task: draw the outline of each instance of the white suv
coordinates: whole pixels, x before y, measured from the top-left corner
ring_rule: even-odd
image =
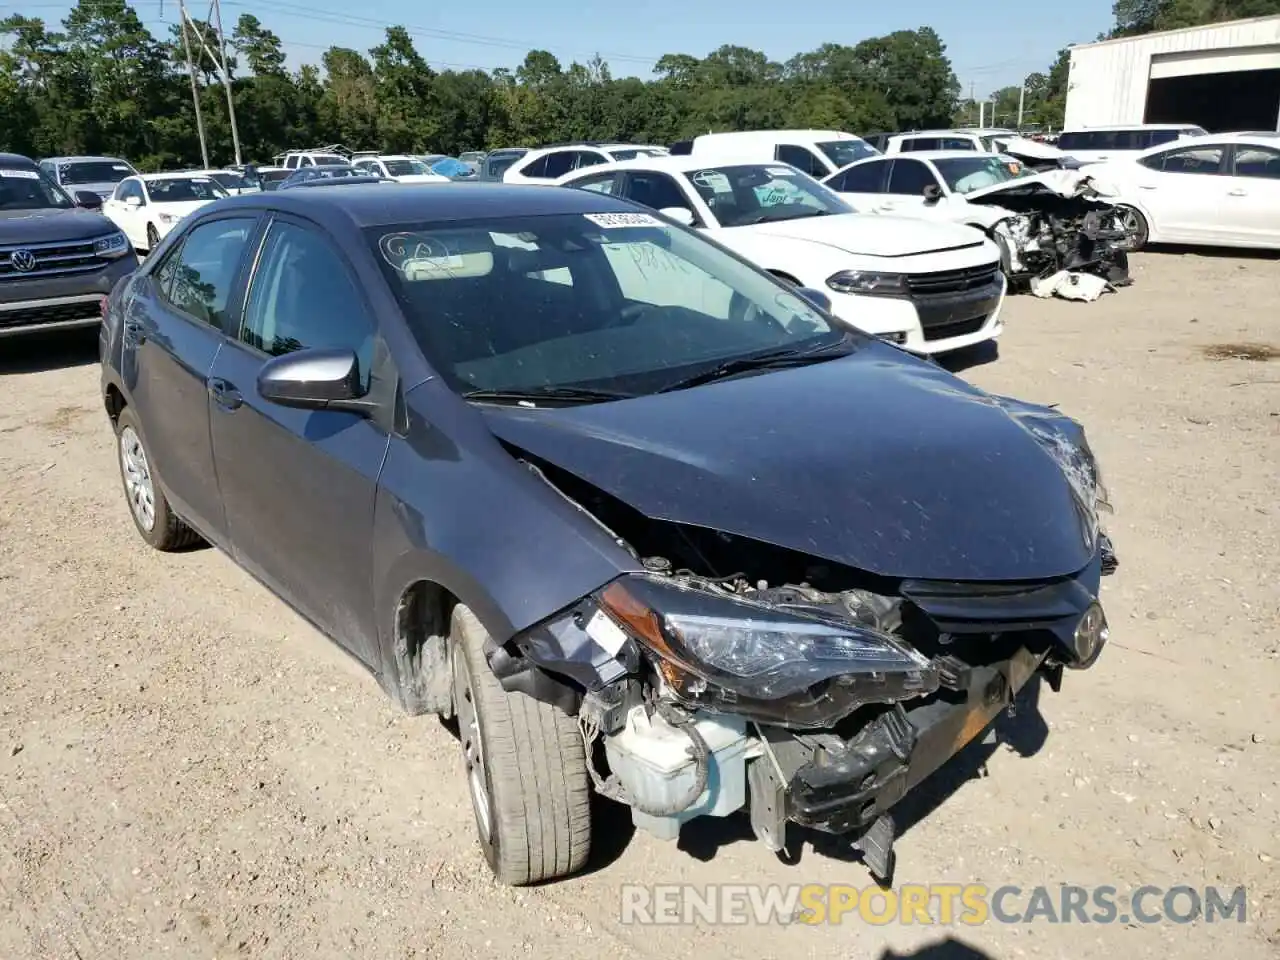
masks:
[[[597,164],[629,160],[639,157],[663,156],[668,154],[668,149],[662,146],[609,143],[576,143],[550,146],[528,152],[504,171],[503,181],[509,183],[551,183],[560,177],[579,169]]]
[[[1059,137],[1057,147],[1083,163],[1094,163],[1135,155],[1141,151],[1160,145],[1188,138],[1203,136],[1207,133],[1202,127],[1188,124],[1149,124],[1068,130],[1063,131]]]

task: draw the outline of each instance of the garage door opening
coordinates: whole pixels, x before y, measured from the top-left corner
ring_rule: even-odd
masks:
[[[1239,130],[1270,131],[1280,128],[1280,68],[1152,79],[1149,84],[1144,119],[1145,123],[1183,123],[1196,124],[1213,133]]]

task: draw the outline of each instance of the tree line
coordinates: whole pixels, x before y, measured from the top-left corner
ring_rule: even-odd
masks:
[[[960,101],[957,77],[940,36],[928,26],[844,45],[829,43],[780,63],[749,47],[726,45],[701,58],[677,52],[657,59],[651,79],[613,76],[603,59],[565,65],[547,50],[531,50],[517,69],[434,71],[417,50],[406,27],[389,26],[381,43],[365,52],[336,45],[323,52],[320,64],[288,69],[281,39],[251,14],[242,14],[225,39],[243,159],[266,162],[285,149],[329,143],[399,152],[444,153],[580,139],[667,143],[712,130],[794,127],[868,132],[917,129],[974,121],[977,110]],[[219,49],[212,25],[197,21],[187,29],[194,67],[189,75],[180,26],[163,39],[152,35],[126,0],[80,0],[55,31],[38,18],[15,14],[0,22],[0,148],[32,156],[100,154],[126,157],[146,170],[198,165],[201,157],[192,93],[194,79],[212,162],[220,166],[233,160],[230,117],[214,51]],[[1280,0],[1116,0],[1114,36],[1279,11]],[[1061,123],[1069,50],[1064,48],[1051,68],[1025,78],[1024,120],[1049,126]],[[1017,86],[993,93],[1001,123],[1008,120],[1020,94]]]

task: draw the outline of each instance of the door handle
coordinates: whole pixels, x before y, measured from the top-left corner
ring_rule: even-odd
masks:
[[[1154,185],[1146,184],[1139,184],[1139,189],[1146,190],[1154,190],[1158,188]]]
[[[1241,188],[1237,188],[1228,192],[1228,196],[1239,197],[1248,196],[1247,191]]]
[[[225,411],[232,411],[238,409],[243,403],[243,397],[232,384],[221,378],[213,378],[208,383],[208,392],[218,406]]]

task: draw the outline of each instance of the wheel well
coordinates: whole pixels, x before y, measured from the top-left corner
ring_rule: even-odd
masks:
[[[398,678],[399,698],[404,709],[411,714],[433,712],[448,716],[452,714],[452,682],[447,642],[453,610],[459,601],[448,590],[433,581],[421,580],[413,583],[402,594],[396,610],[394,652]]]
[[[797,287],[801,286],[799,280],[783,271],[771,269],[767,271],[778,279]]]
[[[126,402],[121,391],[114,385],[109,385],[106,389],[104,397],[104,401],[107,413],[113,424],[117,421],[120,414],[126,406]]]

